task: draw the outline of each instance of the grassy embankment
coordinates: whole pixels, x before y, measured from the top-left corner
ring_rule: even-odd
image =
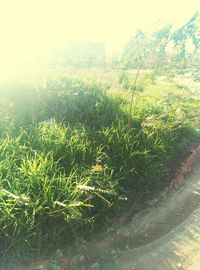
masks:
[[[13,249],[20,257],[23,251],[39,254],[48,246],[48,252],[62,246],[77,236],[83,236],[93,229],[97,230],[114,216],[121,205],[128,200],[133,202],[142,199],[148,194],[154,193],[164,186],[168,171],[167,164],[179,154],[185,150],[190,142],[198,136],[200,101],[190,98],[190,90],[178,87],[168,82],[159,82],[151,81],[142,88],[135,99],[131,127],[127,128],[127,121],[129,110],[128,99],[130,91],[113,94],[105,91],[102,87],[63,76],[43,81],[36,85],[26,84],[10,84],[1,89],[0,108],[0,208],[0,251],[1,257],[6,257]]]

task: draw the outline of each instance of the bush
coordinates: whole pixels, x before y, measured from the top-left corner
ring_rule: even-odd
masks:
[[[1,101],[2,106],[0,111],[1,115],[0,127],[5,130],[6,126],[18,129],[20,127],[25,127],[33,121],[36,123],[49,120],[52,118],[59,122],[69,123],[73,124],[78,123],[83,123],[92,128],[99,128],[103,126],[109,126],[118,116],[122,117],[123,112],[119,108],[120,105],[117,99],[110,98],[102,88],[94,84],[86,84],[79,80],[66,77],[59,77],[57,78],[48,80],[44,83],[37,86],[19,84],[15,85],[10,85],[4,88],[1,92],[2,96]]]

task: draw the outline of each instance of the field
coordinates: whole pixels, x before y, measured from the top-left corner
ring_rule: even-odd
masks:
[[[26,79],[1,84],[0,111],[0,223],[1,228],[0,237],[1,244],[0,248],[1,262],[6,266],[9,259],[13,265],[19,263],[25,264],[36,258],[48,256],[58,249],[65,249],[77,239],[83,239],[94,233],[104,230],[119,214],[120,210],[127,206],[152,198],[168,184],[177,159],[181,156],[194,144],[199,141],[200,131],[199,127],[200,99],[196,89],[189,88],[172,74],[158,77],[150,71],[146,72],[142,71],[135,86],[134,82],[135,71],[126,72],[107,70],[62,70],[55,75],[50,72],[40,75],[31,76],[27,74]],[[133,107],[130,111],[130,101],[133,92]]]

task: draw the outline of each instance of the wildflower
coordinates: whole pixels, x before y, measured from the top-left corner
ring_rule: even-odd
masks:
[[[103,170],[103,166],[99,164],[94,165],[96,166],[92,166],[92,171],[95,172],[101,172]]]

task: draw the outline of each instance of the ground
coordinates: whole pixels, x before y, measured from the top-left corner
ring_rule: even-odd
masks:
[[[160,204],[148,210],[140,220],[136,221],[132,221],[132,223],[129,227],[123,228],[124,234],[126,230],[127,237],[123,246],[128,250],[120,250],[117,255],[119,259],[112,262],[107,262],[104,266],[103,263],[100,269],[113,269],[128,270],[132,269],[143,270],[160,269],[164,270],[181,269],[188,269],[192,270],[196,269],[200,269],[200,265],[199,261],[200,257],[199,251],[200,245],[200,190],[200,171],[197,171],[188,181],[186,185],[179,190],[172,192],[167,199],[163,200]]]
[[[166,195],[157,204],[147,208],[139,217],[134,216],[129,224],[122,226],[117,230],[116,235],[109,245],[105,245],[105,239],[101,243],[106,246],[112,246],[112,250],[105,260],[105,253],[101,251],[98,257],[99,265],[98,269],[129,270],[133,269],[142,270],[152,270],[156,269],[167,270],[183,269],[191,270],[200,269],[200,217],[200,169],[194,171],[182,187],[177,188]],[[186,172],[186,167],[191,169],[192,160],[191,155],[182,167]],[[175,180],[180,179],[181,171]],[[197,155],[193,156],[197,161]],[[104,260],[106,262],[99,263]]]

